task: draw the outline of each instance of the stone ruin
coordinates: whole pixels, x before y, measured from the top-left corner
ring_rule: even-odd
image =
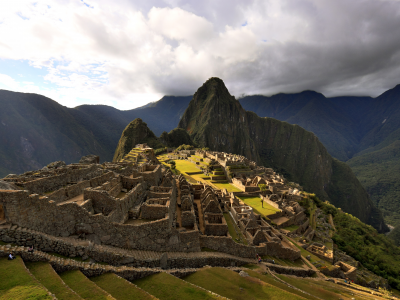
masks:
[[[125,161],[99,164],[98,156],[84,157],[79,163],[67,165],[58,162],[40,170],[27,172],[20,175],[10,175],[3,179],[6,189],[0,190],[0,222],[5,226],[2,230],[7,233],[0,236],[4,240],[16,240],[17,231],[9,228],[24,228],[35,231],[39,235],[45,235],[50,239],[66,239],[80,243],[89,243],[98,247],[115,247],[112,249],[122,249],[173,253],[178,252],[200,252],[202,247],[244,258],[254,258],[256,253],[263,255],[267,253],[294,260],[300,257],[300,251],[287,246],[278,231],[232,195],[220,190],[216,190],[203,183],[191,184],[181,175],[177,176],[162,165],[148,160],[141,164]],[[234,241],[230,235],[226,218],[230,213],[249,243],[249,247]],[[247,160],[238,156],[233,158],[215,153],[202,152],[204,159],[225,158],[229,165],[231,161],[250,164]],[[146,145],[136,145],[140,149],[152,152]],[[189,150],[178,155],[192,155],[195,151]],[[264,177],[258,176],[255,180],[263,183]],[[75,251],[70,255],[78,255]]]

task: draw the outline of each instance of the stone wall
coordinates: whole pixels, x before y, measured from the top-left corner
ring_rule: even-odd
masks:
[[[122,176],[121,179],[122,187],[128,190],[130,190],[140,183],[143,183],[144,181],[143,175],[136,178],[132,178],[124,176]]]
[[[254,247],[236,243],[229,237],[204,236],[200,236],[200,246],[221,252],[241,257],[250,258],[255,258],[256,251]]]
[[[279,209],[279,204],[275,202],[268,199],[268,197],[261,196],[261,197],[264,201],[265,202],[270,205],[274,207]]]
[[[67,187],[66,189],[66,193],[69,199],[73,198],[83,193],[84,189],[90,187],[90,180],[87,180]]]
[[[92,187],[96,187],[101,185],[108,181],[112,180],[114,177],[114,173],[111,171],[102,175],[91,179],[90,182],[90,186]]]
[[[191,211],[182,211],[181,214],[181,226],[184,227],[193,227],[196,222],[196,219],[193,207]]]
[[[152,204],[144,203],[141,207],[141,217],[144,219],[149,219],[154,220],[166,218],[169,210],[169,203],[168,201],[168,205],[164,205]]]
[[[33,193],[41,194],[57,190],[66,185],[70,182],[78,182],[84,180],[89,180],[95,177],[102,175],[103,171],[98,165],[92,165],[86,168],[76,169],[69,168],[65,170],[62,174],[49,177],[42,178],[30,181],[21,183],[22,187]]]
[[[298,259],[302,256],[300,250],[295,250],[291,248],[285,247],[279,242],[269,241],[271,242],[262,243],[258,246],[255,247],[258,254],[263,255],[268,255],[276,257],[283,259],[288,259],[293,261]]]
[[[141,186],[139,183],[124,199],[117,199],[116,209],[106,216],[102,214],[92,215],[85,209],[74,203],[68,203],[58,207],[54,201],[49,201],[47,197],[40,197],[37,195],[30,195],[25,191],[0,191],[0,201],[5,209],[6,220],[11,223],[22,227],[26,227],[55,236],[63,236],[65,237],[78,234],[77,229],[82,227],[82,223],[87,229],[87,238],[98,244],[101,243],[118,247],[133,249],[161,251],[182,251],[186,248],[189,251],[198,251],[198,247],[184,244],[179,241],[179,235],[173,227],[172,222],[169,217],[159,220],[139,225],[123,224],[116,223],[116,221],[124,221],[128,216],[129,205],[136,196],[137,191]]]
[[[138,171],[134,170],[133,169],[132,175],[133,173],[133,177],[137,177],[142,176],[144,180],[145,181],[151,186],[158,186],[162,177],[162,169],[161,165],[153,166],[148,166],[148,165],[141,167],[145,169],[145,171],[143,170]]]

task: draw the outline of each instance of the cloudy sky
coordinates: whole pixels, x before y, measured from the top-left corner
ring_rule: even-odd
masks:
[[[159,99],[164,95],[192,95],[209,77],[216,76],[223,79],[231,93],[238,97],[251,94],[269,95],[280,92],[297,92],[307,89],[319,91],[328,96],[345,95],[367,95],[376,96],[400,83],[400,0],[390,0],[192,0],[95,0],[0,0],[0,89],[43,94],[68,107],[84,104],[106,104],[122,109],[131,109]]]

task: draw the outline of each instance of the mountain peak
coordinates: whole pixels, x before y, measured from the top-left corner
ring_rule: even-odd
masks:
[[[148,128],[147,124],[140,119],[141,118],[137,118],[129,123],[123,131],[116,150],[114,156],[113,161],[118,161],[122,159],[131,149],[135,147],[136,144],[145,143],[149,144],[149,146],[156,148],[155,146],[159,143],[156,137],[152,131]]]

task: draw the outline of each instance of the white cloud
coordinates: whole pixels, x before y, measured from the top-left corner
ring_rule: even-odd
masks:
[[[28,60],[30,65],[47,71],[42,84],[28,84],[4,70],[0,76],[2,87],[23,91],[29,90],[42,93],[65,105],[72,106],[83,102],[107,104],[126,109],[135,107],[160,98],[163,94],[186,95],[194,93],[199,86],[211,76],[219,76],[224,80],[230,91],[236,95],[258,93],[294,92],[306,89],[314,89],[330,95],[349,94],[365,94],[376,95],[398,83],[400,72],[400,1],[366,0],[336,0],[268,0],[242,1],[238,0],[202,1],[177,0],[171,1],[133,1],[122,0],[76,1],[46,0],[39,1],[18,0],[0,2],[0,59]]]

